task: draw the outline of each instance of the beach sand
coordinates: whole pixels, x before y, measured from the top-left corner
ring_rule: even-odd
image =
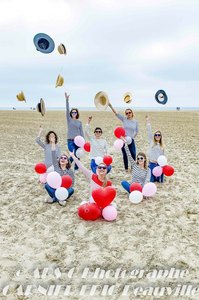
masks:
[[[51,129],[57,132],[63,153],[67,151],[65,111],[49,112],[43,118],[37,111],[0,111],[0,128],[1,132],[0,155],[1,206],[0,215],[0,248],[1,256],[0,299],[136,299],[133,288],[137,285],[144,288],[154,286],[170,286],[174,290],[181,284],[191,284],[199,287],[198,279],[199,271],[199,246],[198,242],[199,206],[198,202],[199,188],[198,182],[199,112],[176,111],[172,112],[149,112],[153,131],[158,129],[162,131],[166,148],[166,156],[169,164],[174,166],[175,172],[172,177],[167,177],[163,185],[158,184],[156,196],[137,205],[133,205],[129,200],[126,192],[122,189],[120,182],[125,179],[129,181],[131,176],[123,171],[122,154],[113,149],[114,136],[113,131],[116,125],[121,125],[120,121],[110,112],[80,112],[80,118],[84,124],[91,113],[93,117],[91,125],[91,130],[100,125],[110,146],[110,153],[113,157],[113,166],[109,177],[117,189],[116,201],[118,209],[118,217],[116,221],[110,223],[103,220],[88,222],[78,218],[77,209],[81,201],[88,200],[88,185],[82,173],[76,175],[75,193],[69,200],[66,207],[62,207],[57,204],[50,205],[43,202],[47,195],[42,185],[38,183],[38,176],[34,171],[34,165],[43,160],[43,151],[35,142],[40,123],[46,132]],[[146,112],[136,112],[136,118],[139,123],[139,135],[136,140],[137,151],[147,151],[148,142],[146,133],[145,122]],[[154,270],[186,270],[184,275],[168,278],[149,278],[149,271]],[[59,295],[52,295],[49,285],[64,285]],[[114,286],[110,295],[103,295],[99,292],[105,285]],[[176,297],[165,293],[160,299],[185,299],[180,295]],[[106,271],[106,278],[98,278],[97,273],[97,268]],[[96,293],[89,295],[91,285],[99,285]],[[80,291],[83,285],[88,285],[85,295],[81,296]],[[89,154],[81,160],[88,167],[89,165]],[[125,285],[130,285],[126,296],[122,295]],[[66,286],[71,286],[70,295],[66,297]],[[198,296],[187,296],[186,299],[199,299]],[[155,299],[154,296],[143,296],[143,299]],[[144,270],[140,276],[135,276],[140,270]],[[30,293],[25,289],[30,285]],[[44,297],[45,287],[48,293]]]

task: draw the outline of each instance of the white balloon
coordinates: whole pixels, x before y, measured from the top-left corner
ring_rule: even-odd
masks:
[[[85,201],[82,201],[80,204],[80,206],[89,202]]]
[[[49,167],[48,168],[46,172],[47,174],[54,171],[54,166],[53,165]]]
[[[56,189],[60,187],[62,182],[62,178],[61,178],[60,174],[54,171],[49,173],[48,173],[47,177],[47,181],[46,179],[48,185],[53,188]]]
[[[63,187],[60,187],[56,189],[55,194],[56,198],[59,200],[65,200],[67,199],[69,194],[67,189]]]
[[[83,147],[85,143],[85,139],[81,136],[76,136],[74,139],[74,143],[79,147]]]
[[[159,165],[159,166],[163,167],[163,166],[167,165],[167,159],[164,155],[160,155],[157,160],[157,161]]]
[[[129,195],[129,199],[133,204],[137,204],[141,202],[143,200],[143,196],[142,192],[135,190],[136,191],[132,191]]]
[[[95,160],[96,165],[100,165],[99,164],[103,163],[103,158],[101,157],[96,157]]]
[[[125,138],[127,145],[131,144],[132,142],[132,138],[130,136],[126,136]]]
[[[119,139],[118,139],[114,141],[114,146],[115,150],[121,150],[121,148],[122,148],[124,144],[123,140]]]
[[[76,156],[79,158],[83,157],[85,153],[84,149],[80,148],[79,147],[76,151]]]

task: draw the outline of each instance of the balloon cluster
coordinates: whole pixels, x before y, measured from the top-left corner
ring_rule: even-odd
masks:
[[[158,166],[155,167],[152,171],[152,172],[155,177],[158,177],[162,175],[163,174],[167,176],[172,176],[174,173],[174,168],[173,166],[167,165],[167,159],[164,155],[160,155],[162,156],[159,156],[157,162],[158,162]]]
[[[121,137],[125,137],[126,142],[128,145],[132,143],[132,138],[128,136],[126,136],[126,133],[124,128],[122,127],[116,127],[114,131],[115,138],[116,136],[117,138],[118,139],[114,141],[114,146],[115,150],[121,150],[122,146],[123,148],[124,142],[121,138]]]
[[[43,184],[47,183],[49,186],[56,190],[55,193],[56,198],[59,200],[66,200],[68,197],[68,191],[67,189],[71,187],[72,183],[72,178],[68,175],[66,175],[60,176],[60,174],[56,172],[51,170],[50,167],[47,171],[46,165],[42,163],[39,163],[35,165],[35,171],[40,175],[39,177],[39,181]]]
[[[85,139],[81,136],[76,136],[74,139],[74,143],[79,147],[76,151],[76,156],[79,158],[83,157],[85,155],[85,151],[88,152],[90,152],[91,147],[89,142],[85,142]]]
[[[153,197],[155,194],[157,190],[157,188],[155,184],[151,182],[148,183],[147,183],[142,187],[143,186],[139,183],[132,183],[130,186],[130,190],[129,199],[133,204],[137,204],[141,202],[143,199],[143,197]]]
[[[101,217],[102,217],[107,221],[114,221],[117,217],[117,210],[115,206],[112,203],[116,195],[116,191],[114,187],[108,186],[109,187],[101,188],[92,191],[92,196],[95,202],[96,203],[82,203],[78,209],[78,213],[79,217],[85,220],[91,220],[93,221]]]

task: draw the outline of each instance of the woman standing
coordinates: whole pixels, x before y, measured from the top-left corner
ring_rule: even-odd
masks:
[[[132,141],[128,146],[130,152],[133,159],[136,160],[136,148],[134,140],[138,133],[138,124],[137,120],[134,120],[134,115],[132,109],[127,108],[125,111],[125,113],[126,117],[125,117],[122,115],[117,113],[109,101],[109,106],[118,119],[119,119],[122,121],[126,134],[126,136],[129,136],[132,140]],[[125,146],[123,146],[122,149],[123,159],[125,171],[128,172],[128,160],[127,155],[125,150]]]
[[[72,108],[70,111],[69,106],[69,94],[68,96],[66,92],[65,94],[66,102],[66,115],[68,130],[67,134],[67,138],[68,148],[70,152],[74,152],[76,155],[76,151],[79,147],[74,143],[74,139],[76,136],[80,136],[84,137],[83,129],[82,127],[82,123],[79,119],[79,112],[77,108]],[[74,168],[76,174],[78,171],[78,167],[76,163]],[[73,159],[71,156],[70,158],[71,164],[73,160]]]
[[[44,129],[40,126],[39,132],[37,137],[36,139],[36,143],[44,149],[44,163],[48,169],[50,167],[53,165],[51,151],[52,142],[55,142],[55,153],[56,157],[60,157],[61,153],[61,151],[60,146],[56,143],[58,143],[58,139],[57,135],[54,131],[50,131],[46,134],[45,143],[41,141],[41,134],[43,130]]]
[[[63,153],[57,161],[56,152],[55,142],[52,142],[51,149],[52,160],[55,172],[59,173],[61,175],[59,176],[68,175],[72,178],[72,187],[68,188],[67,187],[68,195],[67,200],[74,192],[73,186],[74,184],[74,174],[72,170],[71,169],[71,164],[67,155]],[[55,195],[55,191],[57,190],[51,187],[50,187],[46,182],[45,187],[50,197],[44,202],[49,203],[58,202],[61,206],[65,206],[66,204],[66,199],[64,200],[58,200]]]
[[[102,130],[100,127],[96,127],[94,131],[94,136],[91,136],[89,131],[90,123],[92,119],[92,116],[88,118],[88,122],[85,127],[85,135],[88,139],[90,142],[91,146],[90,159],[91,159],[90,166],[93,173],[96,173],[97,165],[95,162],[95,158],[97,157],[101,157],[103,158],[106,154],[107,156],[108,148],[107,141],[101,137],[103,133]],[[108,172],[110,172],[111,168],[111,166],[108,166],[107,169]]]
[[[159,182],[163,183],[163,173],[161,176],[157,177],[154,176],[152,172],[153,169],[157,166],[158,166],[157,160],[160,155],[164,155],[165,150],[164,149],[163,141],[161,132],[159,130],[157,131],[153,134],[151,128],[150,120],[148,116],[146,116],[146,125],[149,143],[149,160],[150,178],[150,182]]]

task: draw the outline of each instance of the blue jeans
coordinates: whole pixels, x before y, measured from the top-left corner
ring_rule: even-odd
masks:
[[[124,189],[129,193],[130,193],[130,184],[126,181],[122,181],[121,184]]]
[[[76,151],[79,147],[74,143],[74,140],[70,139],[67,140],[68,145],[68,149],[71,153],[72,152],[74,151],[75,157],[76,155]],[[74,170],[78,170],[78,167],[75,163]],[[73,158],[71,156],[69,159],[71,163],[73,162]]]
[[[128,145],[129,150],[133,159],[136,160],[136,149],[134,139],[132,139],[132,143]],[[121,150],[122,150],[123,158],[124,166],[126,171],[128,168],[128,159],[125,149],[125,145],[124,145]]]
[[[55,193],[56,189],[55,189],[51,187],[46,183],[45,186],[45,188],[49,195],[53,200],[55,202],[60,201],[56,198]],[[72,194],[74,193],[74,189],[72,188],[68,188],[67,190],[69,194],[67,199],[69,199]]]
[[[95,163],[95,159],[91,159],[90,165],[92,172],[96,174],[97,164]],[[111,165],[107,166],[107,173],[109,173],[110,172],[112,167],[110,166]]]
[[[149,165],[148,166],[151,171],[150,182],[159,182],[163,183],[164,179],[164,174],[160,175],[162,176],[156,177],[154,176],[152,172],[153,169],[157,166],[158,166],[158,163],[149,162]]]

